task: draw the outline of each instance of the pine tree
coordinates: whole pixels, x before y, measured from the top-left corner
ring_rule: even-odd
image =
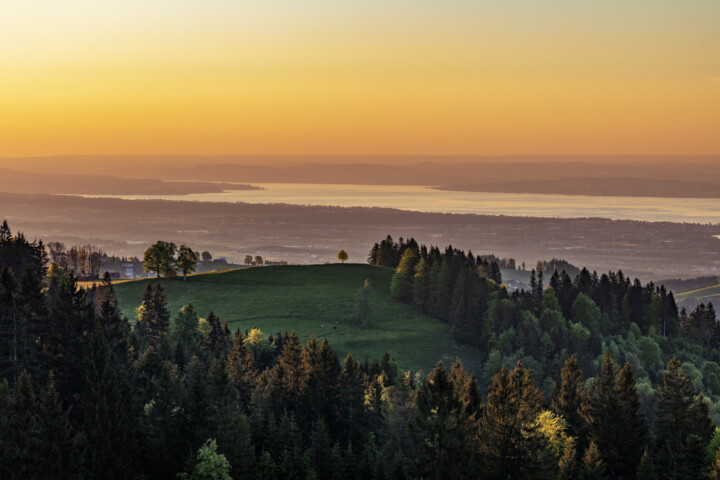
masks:
[[[658,480],[658,476],[655,464],[655,461],[647,449],[644,452],[637,470],[636,476],[637,480]]]
[[[161,366],[159,373],[152,378],[152,399],[145,407],[143,422],[147,445],[145,449],[146,455],[144,459],[144,471],[153,478],[169,478],[182,469],[183,462],[188,456],[190,452],[181,433],[186,430],[185,419],[182,408],[186,403],[184,387],[179,367],[166,360]]]
[[[630,364],[626,363],[618,372],[617,389],[620,403],[621,437],[615,440],[619,445],[621,455],[615,469],[618,478],[633,478],[635,475],[649,440],[649,430],[646,418],[639,395],[636,389],[636,380]]]
[[[578,480],[605,480],[609,477],[606,474],[606,468],[597,445],[594,441],[591,441],[583,457],[578,469]]]
[[[277,470],[278,470],[277,466],[270,452],[264,451],[260,456],[258,468],[259,479],[266,480],[278,480]]]
[[[304,377],[300,399],[299,398],[300,406],[298,413],[306,423],[310,423],[322,415],[325,402],[323,397],[324,389],[323,380],[321,344],[318,341],[314,333],[307,342],[305,346],[302,350],[302,366]]]
[[[347,476],[346,477],[344,458],[343,460],[342,450],[338,442],[335,442],[330,452],[329,463],[330,474],[329,478],[332,480],[345,480]]]
[[[545,453],[550,449],[546,439],[534,427],[536,418],[545,406],[545,397],[534,383],[530,373],[519,361],[517,367],[510,372],[504,367],[493,379],[485,405],[485,411],[481,421],[480,437],[482,445],[481,451],[488,467],[486,471],[492,478],[504,479],[517,478],[548,478],[553,468],[553,458]]]
[[[588,425],[590,437],[597,445],[610,478],[633,478],[648,440],[648,428],[639,397],[635,388],[635,379],[631,368],[628,363],[618,372],[617,365],[610,352],[606,350],[601,368],[582,406],[583,416]]]
[[[244,479],[251,480],[257,478],[257,467],[255,453],[255,447],[253,443],[250,427],[250,423],[248,417],[240,414],[239,410],[234,409],[232,419],[228,429],[230,434],[227,442],[225,446],[221,448],[221,452],[226,455],[233,467],[231,472],[234,479]]]
[[[275,367],[273,371],[274,378],[277,382],[281,389],[283,399],[288,410],[297,412],[299,404],[307,379],[306,372],[303,363],[303,359],[302,348],[298,337],[293,330],[288,340],[283,346]]]
[[[227,355],[230,345],[230,332],[226,321],[225,325],[221,325],[220,320],[211,309],[206,319],[206,320],[210,328],[209,334],[207,338],[205,348],[213,358],[220,358]]]
[[[14,418],[13,412],[12,401],[13,392],[6,378],[0,381],[0,432],[9,437]],[[14,445],[7,440],[0,442],[0,478],[11,478],[12,472],[11,464],[14,460]]]
[[[239,404],[243,409],[249,405],[252,394],[258,375],[255,365],[255,361],[253,353],[246,343],[241,331],[237,330],[235,335],[232,348],[227,357],[227,368],[229,378],[236,390]]]
[[[18,363],[18,337],[17,333],[19,318],[16,299],[17,295],[17,282],[13,273],[6,265],[0,273],[0,373],[0,380],[5,377],[14,385],[17,381],[20,371]]]
[[[331,473],[330,469],[331,441],[326,424],[321,418],[314,422],[314,427],[311,434],[310,443],[310,448],[312,465],[319,479],[325,479],[330,478]]]
[[[476,419],[480,412],[481,404],[481,396],[475,373],[468,375],[462,364],[459,356],[451,367],[451,381],[453,385],[453,389],[459,400],[463,409],[467,416]]]
[[[56,384],[63,405],[69,405],[74,403],[76,395],[81,394],[85,388],[85,378],[84,369],[89,337],[95,326],[95,316],[94,307],[85,290],[77,288],[76,279],[71,275],[67,280],[59,285],[51,309],[51,320],[45,328],[42,343],[42,351],[43,361],[47,370],[54,372]],[[82,412],[78,409],[71,411],[71,420],[79,422],[78,415]]]
[[[183,406],[187,420],[185,432],[183,434],[188,440],[190,444],[196,446],[201,444],[203,440],[207,438],[211,435],[209,422],[208,421],[210,409],[210,400],[208,392],[208,372],[207,366],[196,356],[192,356],[185,367],[184,384],[184,389],[186,393],[184,406]]]
[[[170,315],[167,306],[167,298],[161,284],[157,283],[154,290],[148,281],[145,289],[142,303],[137,312],[137,324],[146,335],[149,342],[156,344],[165,337],[168,331]]]
[[[132,394],[132,390],[126,370],[120,365],[110,348],[103,325],[99,321],[91,334],[89,341],[89,350],[85,362],[85,390],[82,396],[83,428],[88,440],[88,469],[96,476],[106,475],[113,478],[134,478],[133,464],[137,456],[137,449],[134,440],[138,429]]]
[[[27,372],[21,372],[13,389],[10,404],[10,418],[6,429],[3,433],[3,442],[0,442],[8,447],[5,459],[7,463],[1,466],[9,479],[20,479],[33,478],[36,458],[38,451],[38,441],[37,434],[39,430],[38,405],[31,378]]]
[[[571,438],[566,441],[561,458],[560,457],[559,465],[558,480],[576,480],[578,477],[578,466],[576,448],[575,439]]]
[[[498,285],[502,285],[502,277],[501,272],[499,266],[497,262],[493,260],[489,266],[489,271],[488,278],[494,281]]]
[[[390,292],[392,297],[403,302],[410,302],[413,297],[413,278],[415,266],[418,260],[415,251],[408,248],[403,253],[399,264],[396,269],[391,281],[391,287]]]
[[[662,384],[658,386],[658,400],[656,412],[657,452],[656,458],[660,478],[698,478],[705,464],[704,449],[713,434],[713,424],[708,414],[708,407],[702,396],[698,396],[691,383],[690,379],[680,368],[680,364],[676,357],[668,361],[668,367],[663,376]]]
[[[349,352],[344,361],[342,371],[339,377],[339,397],[338,401],[339,409],[339,422],[340,437],[346,442],[348,455],[352,455],[353,451],[353,445],[358,443],[360,439],[360,429],[363,424],[364,402],[364,392],[362,378],[362,372],[358,363]]]
[[[472,452],[473,448],[468,428],[467,415],[453,387],[453,383],[441,363],[439,363],[428,376],[427,380],[419,391],[416,400],[416,409],[414,421],[411,425],[413,434],[413,444],[416,456],[418,475],[430,479],[453,478],[471,478],[474,464]]]
[[[561,385],[555,384],[555,390],[552,401],[552,405],[553,411],[565,419],[570,429],[570,435],[576,438],[583,438],[585,429],[585,422],[581,414],[581,406],[584,393],[583,387],[584,383],[581,372],[578,365],[576,357],[573,355],[566,360],[561,370]]]
[[[63,410],[58,393],[55,387],[53,375],[51,374],[45,387],[41,392],[38,399],[38,443],[33,462],[33,468],[36,478],[80,479],[85,477],[86,473],[84,458],[86,449],[90,444],[82,433],[77,432],[72,426],[69,419],[70,408]],[[102,475],[112,476],[112,478],[130,478],[134,476],[128,464],[124,464],[124,470],[119,472],[111,470],[102,471]]]
[[[209,403],[209,416],[208,421],[211,433],[217,440],[222,451],[228,449],[233,437],[233,433],[235,429],[234,423],[238,420],[240,413],[237,400],[236,391],[230,380],[226,366],[226,359],[213,359],[208,373],[207,386],[207,391]]]
[[[15,302],[17,307],[16,328],[13,333],[14,339],[13,345],[17,353],[17,371],[26,370],[35,378],[35,382],[39,383],[46,377],[47,373],[41,364],[41,345],[39,341],[49,320],[49,311],[46,298],[43,292],[43,285],[35,270],[28,268],[21,278],[18,287]]]
[[[199,324],[199,317],[191,303],[181,308],[173,320],[171,327],[171,336],[174,343],[179,348],[183,349],[186,356],[189,357],[197,353],[199,331],[198,330]]]

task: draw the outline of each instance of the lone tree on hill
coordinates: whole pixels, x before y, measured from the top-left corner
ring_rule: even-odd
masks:
[[[244,264],[247,265],[251,265],[253,261],[253,259],[251,255],[246,255],[244,258]]]
[[[338,259],[343,263],[349,259],[348,255],[344,250],[340,250],[340,251],[337,256]]]
[[[144,263],[144,270],[147,272],[156,272],[159,277],[165,276],[170,277],[175,275],[174,255],[177,249],[176,245],[171,242],[167,242],[160,240],[151,246],[145,251],[143,259]]]
[[[212,261],[212,253],[211,255],[207,250],[202,252],[201,257],[203,262],[208,262]]]
[[[259,256],[255,256],[254,260],[255,260],[256,265],[263,265],[263,259],[262,257],[258,255]]]
[[[198,261],[196,254],[194,253],[192,249],[182,244],[178,252],[178,256],[176,262],[177,268],[183,273],[184,281],[186,280],[187,274],[192,272],[196,269]]]

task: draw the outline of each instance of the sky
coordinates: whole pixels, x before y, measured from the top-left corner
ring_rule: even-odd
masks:
[[[522,154],[720,154],[720,0],[531,0],[362,1],[332,0],[264,0],[260,2],[237,0],[74,0],[0,1],[0,156],[75,154],[442,154],[499,155]]]

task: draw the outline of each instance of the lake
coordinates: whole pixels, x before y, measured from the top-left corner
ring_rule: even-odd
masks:
[[[132,199],[156,199],[211,202],[282,203],[298,205],[329,205],[345,207],[382,207],[413,211],[491,215],[569,218],[597,217],[619,219],[720,224],[720,199],[640,197],[614,197],[443,191],[420,186],[300,184],[276,183],[256,184],[264,190],[230,190],[220,193],[177,195],[109,195],[105,197]],[[96,195],[83,195],[87,197],[100,197]]]

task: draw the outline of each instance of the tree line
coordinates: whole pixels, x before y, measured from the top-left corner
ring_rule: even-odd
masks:
[[[592,376],[601,363],[603,352],[609,349],[621,363],[629,362],[635,370],[644,406],[648,411],[657,398],[652,386],[660,381],[664,365],[675,355],[692,379],[694,387],[707,395],[714,420],[720,423],[720,327],[713,304],[701,304],[692,311],[678,310],[672,292],[651,282],[644,285],[637,279],[633,281],[620,271],[600,274],[580,269],[573,280],[566,271],[554,270],[548,280],[541,271],[532,270],[529,288],[510,291],[484,264],[482,258],[450,247],[441,252],[438,248],[421,246],[409,238],[399,260],[391,284],[391,293],[396,299],[410,304],[421,311],[451,325],[451,330],[457,341],[478,347],[485,354],[484,373],[489,380],[503,365],[510,366],[520,360],[531,370],[546,396],[551,395],[554,382],[559,382],[563,359],[574,354],[584,375]],[[551,264],[563,265],[563,261],[554,260]]]
[[[679,360],[671,358],[657,376],[653,408],[647,409],[638,386],[636,366],[606,348],[591,375],[586,376],[576,356],[566,355],[549,395],[535,379],[534,368],[521,360],[500,368],[492,376],[466,371],[458,360],[448,369],[440,363],[428,374],[399,370],[387,354],[382,359],[358,361],[349,353],[341,363],[327,340],[311,336],[304,344],[294,332],[265,337],[258,328],[234,332],[212,310],[202,319],[191,304],[171,313],[161,283],[147,285],[134,319],[121,315],[110,278],[91,288],[78,288],[74,274],[58,268],[47,272],[38,243],[8,234],[0,237],[0,259],[5,259],[5,242],[12,247],[14,264],[25,268],[17,277],[10,264],[0,263],[0,478],[178,478],[290,479],[605,478],[699,478],[704,475],[717,475],[720,434],[714,434],[707,402]],[[493,293],[502,290],[492,279],[483,278]]]

